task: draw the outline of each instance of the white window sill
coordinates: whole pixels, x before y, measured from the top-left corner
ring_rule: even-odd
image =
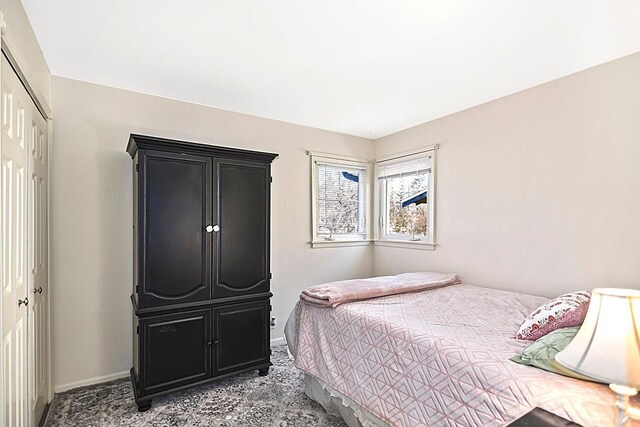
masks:
[[[436,250],[436,244],[422,241],[396,240],[377,239],[373,241],[375,246],[393,247],[398,248],[403,248],[423,250]]]
[[[310,241],[312,248],[321,248],[342,247],[363,246],[367,246],[371,244],[371,240],[319,240],[317,241]]]

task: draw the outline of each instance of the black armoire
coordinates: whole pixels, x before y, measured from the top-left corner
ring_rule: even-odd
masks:
[[[133,159],[134,231],[134,274],[132,299],[134,314],[134,350],[131,378],[139,411],[149,410],[153,397],[234,374],[257,369],[260,375],[267,375],[270,364],[269,332],[270,316],[270,166],[276,154],[205,145],[132,134],[126,149]]]

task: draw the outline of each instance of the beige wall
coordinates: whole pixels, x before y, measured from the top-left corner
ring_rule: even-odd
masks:
[[[455,271],[468,283],[546,296],[555,296],[566,291],[605,286],[640,288],[640,53],[386,137],[375,141],[375,156],[380,157],[439,142],[437,188],[437,250],[431,251],[378,247],[374,248],[374,273],[378,275],[420,270]]]
[[[48,67],[32,29],[20,0],[0,0],[0,10],[6,22],[5,37],[6,41],[14,50],[11,52],[28,79],[29,84],[36,94],[40,103],[46,103],[46,107],[51,107],[51,76]]]
[[[130,132],[280,153],[273,166],[272,283],[274,314],[278,319],[278,326],[271,337],[281,337],[283,325],[301,290],[308,285],[331,280],[369,276],[372,270],[370,249],[366,247],[310,249],[310,205],[309,160],[304,150],[317,150],[369,158],[372,153],[372,141],[334,133],[76,81],[54,77],[52,85],[55,117],[54,136],[52,217],[53,291],[53,333],[54,383],[59,389],[123,373],[131,367],[131,305],[129,301],[132,279],[132,181],[131,160],[125,150]]]
[[[124,150],[129,132],[134,132],[280,153],[273,167],[273,270],[274,313],[280,322],[272,337],[282,337],[282,326],[302,287],[329,280],[421,270],[457,271],[469,283],[549,296],[572,290],[606,285],[640,287],[640,167],[640,53],[468,110],[374,141],[368,140],[55,77],[52,84],[55,115],[52,212],[54,381],[58,389],[123,374],[131,365],[131,309],[128,299],[131,289],[131,165]],[[363,157],[380,157],[440,142],[438,161],[437,251],[375,247],[312,249],[308,248],[310,215],[309,164],[305,149]]]

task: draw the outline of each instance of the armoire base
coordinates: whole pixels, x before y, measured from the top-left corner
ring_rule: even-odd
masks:
[[[213,382],[220,379],[255,370],[257,369],[259,376],[265,376],[268,374],[271,363],[260,365],[242,370],[236,371],[232,373],[220,375],[206,380],[196,382],[165,390],[155,393],[143,396],[139,396],[139,391],[138,382],[136,378],[135,371],[133,367],[130,370],[130,377],[135,401],[138,407],[138,412],[143,412],[147,411],[151,408],[152,400],[157,397],[193,387],[195,386]]]

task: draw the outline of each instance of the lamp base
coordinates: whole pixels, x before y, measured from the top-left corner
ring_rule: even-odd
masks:
[[[612,391],[617,394],[616,407],[618,411],[617,416],[617,427],[624,427],[628,420],[627,410],[629,406],[629,397],[635,396],[638,392],[636,389],[625,386],[614,384],[610,384],[609,386]]]

